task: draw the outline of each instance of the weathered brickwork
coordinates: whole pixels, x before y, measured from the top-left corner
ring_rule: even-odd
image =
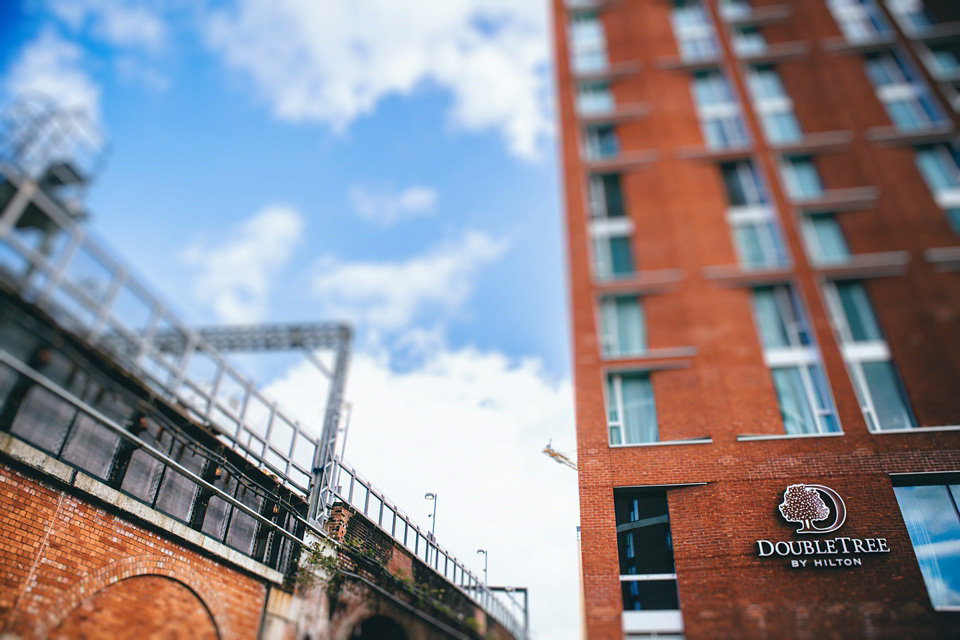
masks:
[[[3,632],[26,638],[66,637],[146,637],[150,635],[176,637],[257,638],[266,590],[263,583],[154,532],[16,469],[0,465],[0,622]],[[156,612],[144,613],[144,608],[157,604]],[[110,629],[125,630],[116,636]]]
[[[614,120],[621,157],[647,154],[650,162],[608,162],[621,176],[626,212],[633,225],[631,246],[638,276],[614,283],[598,283],[592,276],[588,175],[601,170],[582,158],[583,124],[575,110],[576,82],[570,68],[568,2],[553,0],[571,303],[585,603],[589,640],[622,639],[622,604],[614,507],[614,487],[706,483],[667,492],[686,638],[935,638],[960,636],[959,614],[933,611],[893,491],[890,473],[960,472],[960,431],[937,431],[876,435],[869,432],[826,310],[822,284],[834,275],[810,262],[802,237],[801,215],[788,198],[780,173],[780,152],[765,141],[746,83],[747,64],[733,57],[728,26],[719,17],[717,0],[704,0],[722,48],[722,68],[734,89],[753,142],[748,149],[724,155],[706,153],[690,84],[695,68],[676,64],[679,54],[670,18],[672,3],[659,0],[596,2],[612,72],[607,78],[617,106],[644,104],[647,115]],[[960,245],[917,168],[912,144],[883,144],[872,139],[873,129],[892,125],[865,72],[863,51],[837,52],[826,46],[842,35],[825,2],[753,0],[751,7],[781,13],[756,25],[771,49],[796,43],[798,54],[759,60],[776,66],[805,134],[840,133],[832,145],[798,147],[797,154],[810,156],[828,191],[872,187],[877,199],[835,214],[853,254],[899,252],[905,263],[888,273],[849,272],[864,283],[920,428],[960,425],[960,276],[927,261],[925,250]],[[835,404],[843,436],[743,442],[738,435],[783,435],[783,420],[754,321],[751,286],[791,283],[801,298]],[[756,539],[797,539],[776,508],[788,483],[826,484],[841,493],[850,511],[842,535],[887,537],[892,551],[854,568],[793,570],[781,559],[757,558]],[[792,263],[787,269],[761,275],[739,272],[719,163],[750,158],[766,183]],[[608,441],[605,378],[610,370],[650,370],[660,441],[710,437],[706,444],[611,448]],[[597,301],[608,292],[641,296],[649,350],[683,349],[679,356],[603,358]],[[922,61],[906,46],[901,48],[935,89]],[[953,127],[960,126],[956,111],[936,96]]]

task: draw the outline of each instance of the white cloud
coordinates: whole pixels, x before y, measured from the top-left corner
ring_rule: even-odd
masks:
[[[452,95],[451,123],[469,131],[498,129],[511,152],[526,159],[536,156],[542,141],[552,130],[548,91],[546,5],[539,0],[437,0],[316,2],[241,0],[235,9],[212,12],[207,25],[207,42],[230,66],[248,74],[277,117],[293,122],[322,122],[342,130],[356,118],[371,113],[385,96],[410,93],[425,83],[441,87]]]
[[[539,640],[572,640],[580,637],[576,531],[577,520],[577,474],[540,453],[550,438],[556,448],[570,454],[574,451],[572,387],[569,380],[551,380],[537,359],[514,360],[495,352],[482,352],[469,348],[452,351],[437,348],[416,369],[403,372],[390,371],[385,358],[360,352],[351,361],[346,394],[353,407],[345,458],[423,528],[430,526],[430,505],[422,498],[426,491],[438,493],[436,533],[438,541],[482,579],[483,561],[474,551],[480,547],[489,550],[489,583],[529,587],[533,637]],[[265,390],[285,407],[317,423],[322,412],[319,373],[303,363]]]
[[[13,64],[5,80],[6,89],[11,95],[25,97],[38,96],[47,98],[62,109],[83,111],[94,122],[99,121],[101,89],[91,78],[84,66],[84,52],[79,46],[63,39],[51,29],[46,29],[33,41],[27,44],[19,57]]]
[[[161,49],[167,37],[167,27],[161,18],[144,7],[142,2],[126,2],[115,0],[51,0],[48,4],[50,11],[74,31],[81,31],[89,24],[91,34],[115,46],[141,48],[155,52]]]
[[[405,328],[415,321],[433,319],[458,308],[469,296],[472,290],[472,279],[480,267],[498,258],[508,247],[506,240],[497,240],[481,232],[472,231],[465,234],[459,241],[443,244],[426,254],[401,262],[364,262],[342,263],[333,258],[322,259],[317,265],[313,280],[313,291],[320,300],[325,317],[345,318],[372,329],[395,330]]]
[[[438,195],[435,189],[422,186],[411,186],[399,191],[390,187],[378,189],[359,184],[351,187],[349,194],[351,203],[359,217],[383,227],[388,227],[398,223],[419,217],[434,215]]]
[[[190,245],[181,255],[183,262],[200,270],[193,288],[197,299],[211,306],[223,322],[256,322],[264,317],[274,278],[289,259],[300,240],[304,224],[302,216],[294,209],[274,205],[264,209],[229,233],[225,241],[216,245],[200,242]]]

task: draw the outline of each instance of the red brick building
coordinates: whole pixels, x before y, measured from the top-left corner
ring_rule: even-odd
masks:
[[[834,0],[820,1],[675,0],[553,0],[573,316],[585,623],[590,638],[939,638],[960,636],[960,153],[954,145],[960,120],[960,4],[940,0]]]

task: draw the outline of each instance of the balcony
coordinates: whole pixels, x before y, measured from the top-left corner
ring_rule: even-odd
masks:
[[[891,251],[859,254],[850,255],[846,261],[815,265],[816,269],[823,275],[831,280],[842,280],[897,276],[903,275],[907,272],[911,254],[905,251]]]
[[[820,48],[826,52],[837,55],[858,55],[881,52],[889,50],[896,44],[897,40],[896,36],[893,32],[885,34],[878,34],[870,38],[859,40],[849,40],[843,37],[833,38],[826,38],[820,41]]]
[[[613,156],[598,158],[585,158],[583,161],[586,168],[592,172],[598,172],[621,171],[644,166],[656,161],[659,157],[659,152],[653,150],[648,151],[639,151],[623,153]]]
[[[586,71],[571,71],[576,79],[581,81],[600,80],[614,80],[619,77],[627,76],[635,73],[639,71],[641,67],[639,63],[632,61],[626,61],[609,64],[604,68]]]

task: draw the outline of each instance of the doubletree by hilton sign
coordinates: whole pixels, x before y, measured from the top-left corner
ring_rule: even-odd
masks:
[[[850,567],[863,565],[860,555],[891,552],[885,538],[856,538],[838,536],[827,538],[809,538],[797,540],[757,540],[759,557],[777,557],[790,558],[790,566],[794,568]],[[796,534],[828,534],[839,530],[846,520],[846,507],[840,495],[831,488],[816,484],[792,484],[785,490],[779,510],[786,521],[799,524]]]

